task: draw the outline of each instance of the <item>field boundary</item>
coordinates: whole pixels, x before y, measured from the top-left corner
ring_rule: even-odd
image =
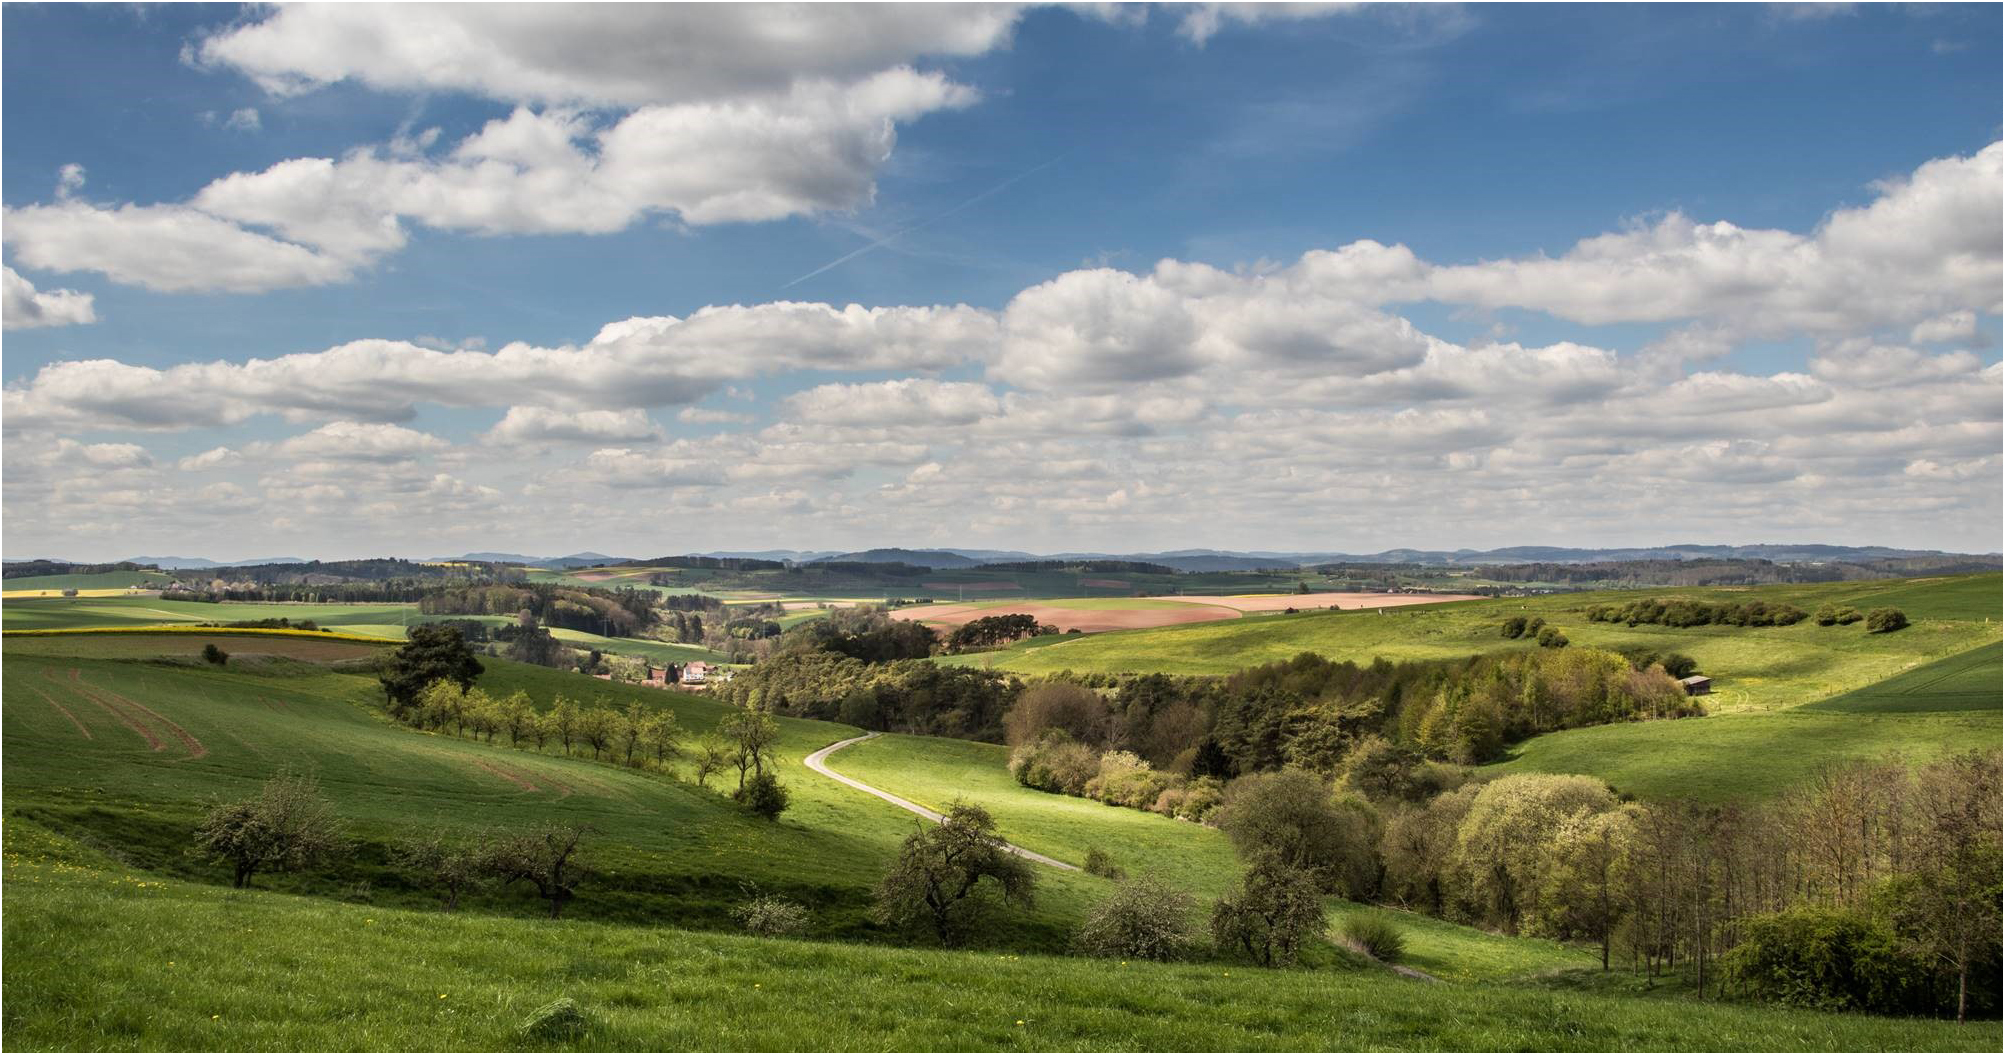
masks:
[[[392,639],[338,632],[279,628],[223,627],[206,627],[181,624],[163,624],[131,627],[86,627],[13,629],[0,632],[0,637],[44,637],[70,635],[164,635],[274,636],[343,641],[373,644],[398,644]]]

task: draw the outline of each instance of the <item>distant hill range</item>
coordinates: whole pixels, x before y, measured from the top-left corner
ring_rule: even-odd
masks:
[[[231,562],[218,561],[200,557],[154,556],[136,556],[127,559],[127,563],[152,566],[165,570],[202,570],[229,567],[308,563],[307,559],[295,557],[274,557],[254,558]]]
[[[1453,551],[1397,549],[1374,553],[1239,551],[1197,549],[1147,553],[1069,552],[1050,554],[989,550],[880,548],[807,558],[768,557],[806,563],[895,563],[934,569],[966,569],[987,564],[1026,561],[1114,560],[1166,566],[1184,572],[1256,571],[1340,564],[1396,564],[1444,567],[1468,567],[1525,564],[1584,564],[1650,560],[1765,560],[1777,563],[1861,562],[1893,559],[1975,557],[1981,560],[1998,556],[1954,554],[1932,550],[1802,544],[1713,545],[1681,544],[1657,547],[1595,548],[1524,546],[1484,550],[1462,549]]]
[[[1444,568],[1506,567],[1517,565],[1584,565],[1636,562],[1766,561],[1781,564],[1862,564],[1899,560],[1919,567],[1941,560],[1945,571],[1971,567],[1997,567],[1999,554],[1966,554],[1876,546],[1801,544],[1704,545],[1676,544],[1650,547],[1585,548],[1540,546],[1445,550],[1395,549],[1365,554],[1330,551],[1238,551],[1191,549],[1147,553],[1083,551],[1038,554],[1017,550],[882,547],[856,551],[810,550],[708,551],[681,558],[635,559],[585,551],[554,558],[503,552],[475,552],[436,560],[568,569],[606,565],[647,565],[702,558],[725,562],[772,562],[776,564],[880,564],[932,570],[966,570],[996,563],[1116,561],[1159,566],[1185,573],[1286,570],[1334,565],[1397,565]],[[225,562],[199,557],[129,557],[129,564],[171,570],[204,570],[312,563],[303,558],[281,557]],[[8,565],[23,563],[22,558],[9,558]]]
[[[454,557],[434,558],[438,561],[460,561],[507,564],[520,564],[530,566],[567,569],[625,562],[629,558],[615,557],[589,551],[585,551],[560,557],[541,557],[519,554],[495,552],[476,552]]]

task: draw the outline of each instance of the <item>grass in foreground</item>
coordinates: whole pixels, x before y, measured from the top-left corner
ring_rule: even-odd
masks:
[[[639,927],[382,909],[257,892],[238,893],[133,874],[10,819],[7,832],[4,943],[8,981],[3,1023],[11,1049],[768,1050],[995,1050],[1044,1049],[1283,1050],[1367,1049],[1480,1050],[1997,1050],[1999,1026],[1881,1019],[1505,987],[1430,985],[1375,971],[1272,972],[1214,965],[1181,966],[767,940]],[[567,995],[585,1010],[589,1028],[577,1035],[535,1035],[521,1025],[534,1008]]]

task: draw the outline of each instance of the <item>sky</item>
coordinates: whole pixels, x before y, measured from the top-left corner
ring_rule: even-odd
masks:
[[[0,241],[4,241],[3,547],[8,558],[441,556],[476,550],[652,556],[715,550],[957,546],[1038,551],[1300,550],[1810,542],[1996,552],[2001,532],[2002,14],[1996,5],[495,5],[7,5],[0,12]]]

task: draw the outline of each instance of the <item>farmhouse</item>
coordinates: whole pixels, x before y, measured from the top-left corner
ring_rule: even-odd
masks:
[[[707,682],[712,666],[701,661],[693,661],[684,667],[680,679],[682,684],[691,685],[699,685]]]
[[[1700,675],[1694,675],[1679,680],[1688,696],[1711,695],[1711,678]]]

